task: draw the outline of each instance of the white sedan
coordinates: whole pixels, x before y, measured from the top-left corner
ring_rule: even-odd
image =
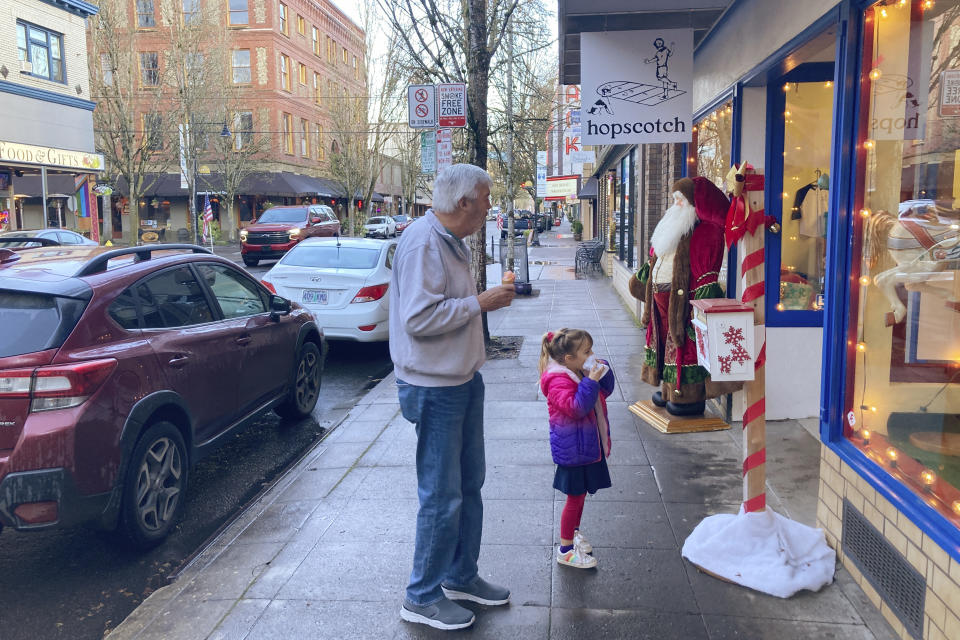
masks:
[[[311,311],[326,338],[368,342],[388,340],[388,289],[392,273],[392,263],[397,244],[395,240],[379,240],[341,237],[337,238],[309,238],[296,245],[263,276],[262,282],[269,289],[279,295],[296,302]]]
[[[376,216],[368,219],[364,226],[364,234],[368,237],[380,237],[385,239],[388,237],[395,237],[397,234],[396,221],[390,216]]]

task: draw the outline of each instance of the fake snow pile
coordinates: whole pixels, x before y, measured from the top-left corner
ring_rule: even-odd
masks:
[[[694,530],[686,540],[682,549],[682,555],[700,568],[716,576],[759,591],[783,598],[789,597],[803,589],[816,591],[832,582],[835,568],[835,552],[826,543],[823,531],[788,519],[767,507],[764,511],[744,513],[742,506],[738,515],[720,514],[707,517]]]

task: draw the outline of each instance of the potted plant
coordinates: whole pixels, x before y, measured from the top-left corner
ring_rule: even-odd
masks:
[[[582,222],[578,220],[574,220],[571,224],[571,232],[572,230],[574,240],[578,241],[582,240],[582,236],[583,226]]]

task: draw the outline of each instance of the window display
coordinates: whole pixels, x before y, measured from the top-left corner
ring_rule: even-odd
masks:
[[[960,1],[878,3],[865,13],[854,248],[860,250],[852,271],[852,283],[845,435],[868,456],[950,520],[960,527],[960,170]]]
[[[720,188],[725,188],[725,177],[730,168],[733,124],[733,108],[732,101],[727,101],[695,124],[693,128],[693,141],[690,148],[695,150],[688,159],[689,169],[687,173],[691,176],[700,176],[707,177]]]

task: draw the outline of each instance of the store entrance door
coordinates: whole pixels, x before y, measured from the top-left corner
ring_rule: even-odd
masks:
[[[777,283],[770,293],[767,318],[779,326],[822,326],[823,297],[827,275],[825,269],[827,221],[829,216],[832,117],[834,96],[833,81],[833,62],[802,65],[786,76],[770,92],[771,106],[780,125],[774,129],[773,151],[780,149],[781,166],[771,172],[772,193],[780,194],[779,203],[773,202],[770,213],[779,219],[780,232],[768,234],[770,262],[773,272],[768,272],[768,282]]]

